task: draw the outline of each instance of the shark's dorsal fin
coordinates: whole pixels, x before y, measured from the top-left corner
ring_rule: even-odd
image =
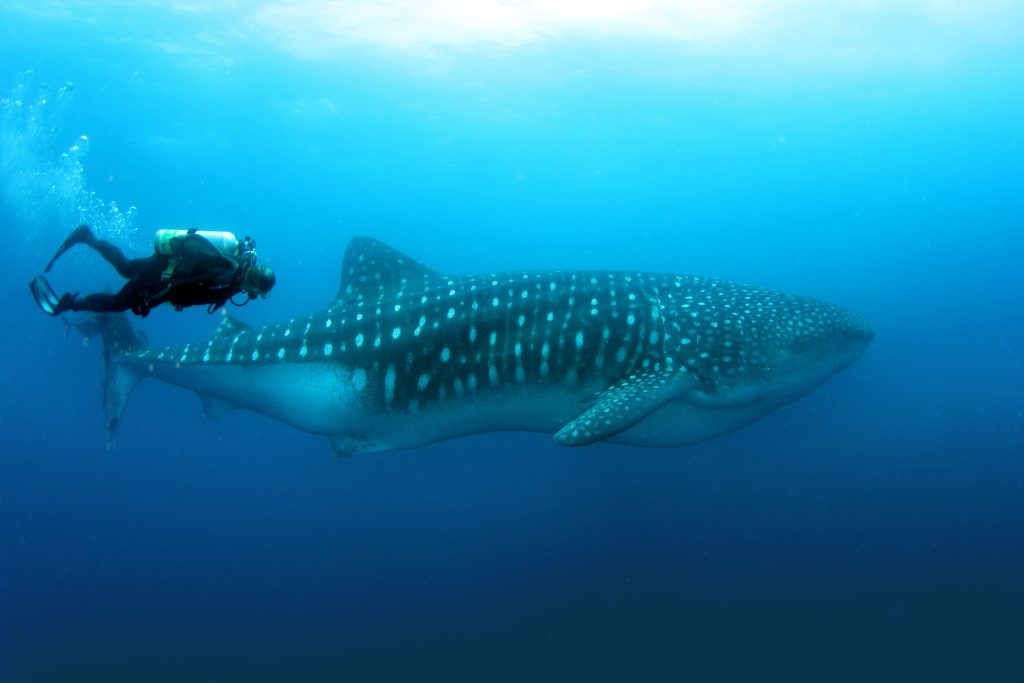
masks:
[[[225,313],[222,317],[214,334],[214,339],[227,337],[231,337],[241,332],[252,329],[251,326],[235,318],[229,314]]]
[[[421,288],[444,276],[406,255],[373,238],[365,237],[355,237],[348,243],[342,265],[340,289],[331,306],[357,299],[374,300],[391,291]]]
[[[700,385],[698,378],[684,367],[676,369],[632,374],[620,380],[599,394],[591,406],[578,417],[562,428],[554,437],[556,443],[567,446],[583,446],[612,437],[637,423],[661,405]]]

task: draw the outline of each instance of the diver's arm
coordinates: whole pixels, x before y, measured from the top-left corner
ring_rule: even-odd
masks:
[[[206,274],[202,275],[185,278],[175,279],[156,294],[148,298],[149,306],[154,307],[169,300],[172,292],[178,287],[207,282],[212,279]]]
[[[173,286],[169,285],[164,287],[161,291],[156,294],[145,299],[145,306],[148,308],[153,308],[167,301]]]

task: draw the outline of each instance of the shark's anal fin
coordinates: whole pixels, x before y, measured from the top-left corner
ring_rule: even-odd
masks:
[[[338,434],[330,436],[330,441],[335,454],[341,457],[345,457],[362,452],[381,450],[381,447],[371,440],[359,435],[343,434]]]
[[[356,237],[349,242],[343,259],[339,291],[330,306],[335,306],[361,296],[365,299],[374,299],[390,291],[412,288],[426,287],[444,276],[404,254],[375,239],[366,237]]]
[[[599,394],[591,406],[577,418],[563,427],[553,438],[557,444],[567,446],[584,446],[606,439],[634,425],[662,404],[677,397],[690,390],[699,386],[699,380],[684,368],[632,374],[620,380]]]
[[[237,408],[235,405],[223,399],[207,394],[199,393],[199,397],[201,401],[205,415],[209,419],[216,419]]]

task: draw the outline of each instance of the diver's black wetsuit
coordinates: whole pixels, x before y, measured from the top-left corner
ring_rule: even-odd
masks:
[[[92,247],[128,281],[117,294],[96,293],[72,300],[66,310],[112,312],[130,310],[139,315],[146,316],[152,308],[168,301],[177,309],[195,305],[208,305],[211,311],[223,306],[233,295],[241,291],[243,269],[240,263],[222,253],[204,237],[196,234],[188,234],[173,239],[174,257],[158,253],[145,258],[128,259],[115,244],[94,238],[81,242]],[[177,261],[168,277],[164,276],[173,258]]]

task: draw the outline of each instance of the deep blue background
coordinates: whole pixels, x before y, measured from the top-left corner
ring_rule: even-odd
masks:
[[[0,341],[0,677],[4,680],[281,680],[452,662],[497,662],[572,653],[591,664],[600,653],[649,647],[670,654],[753,644],[777,653],[791,647],[979,648],[977,675],[1011,654],[1024,640],[1024,296],[1020,273],[1024,244],[1024,49],[1011,41],[936,67],[777,74],[691,55],[667,62],[652,46],[566,42],[430,68],[372,52],[325,64],[250,46],[228,65],[187,63],[118,34],[131,26],[94,24],[0,12],[0,171],[4,332]],[[173,387],[143,383],[127,406],[118,440],[108,450],[100,410],[100,350],[35,309],[25,289],[67,231],[82,219],[141,253],[157,226],[222,226],[253,235],[280,278],[272,298],[238,312],[249,323],[267,322],[321,308],[334,294],[343,246],[355,234],[375,235],[443,271],[596,267],[702,273],[829,299],[866,315],[878,334],[864,359],[822,389],[741,432],[687,449],[556,448],[546,435],[492,434],[401,452],[335,459],[326,441],[242,412],[207,423],[194,396]],[[138,325],[156,342],[205,339],[216,323],[201,312],[157,312]],[[57,287],[87,290],[118,283],[105,265],[85,251],[68,254],[52,276]],[[164,33],[193,29],[192,19],[159,17]],[[59,157],[84,133],[90,149]]]

